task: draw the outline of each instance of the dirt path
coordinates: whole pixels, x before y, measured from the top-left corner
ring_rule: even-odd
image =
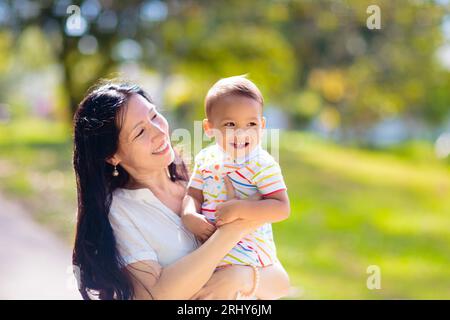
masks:
[[[20,205],[8,200],[0,193],[0,299],[80,299],[80,295],[74,285],[70,270],[71,266],[71,250],[59,239],[48,230],[32,220],[30,216]]]

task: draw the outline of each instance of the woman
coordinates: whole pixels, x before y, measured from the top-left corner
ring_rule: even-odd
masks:
[[[169,137],[169,128],[166,120],[156,109],[149,96],[136,85],[108,83],[90,92],[80,104],[74,118],[74,167],[77,181],[78,201],[77,229],[72,263],[80,268],[80,291],[84,299],[90,299],[96,296],[101,299],[235,299],[238,293],[254,292],[257,299],[274,299],[286,295],[289,285],[288,276],[279,263],[269,267],[261,268],[259,286],[253,269],[245,266],[234,266],[214,272],[216,266],[224,255],[244,236],[260,226],[261,222],[244,223],[239,220],[216,229],[210,238],[201,245],[182,225],[180,216],[188,175],[185,165],[172,148]]]

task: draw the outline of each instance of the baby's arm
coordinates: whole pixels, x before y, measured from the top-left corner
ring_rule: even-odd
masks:
[[[216,213],[218,217],[216,224],[217,227],[233,221],[237,219],[243,219],[256,221],[266,223],[278,222],[288,218],[290,214],[290,207],[288,195],[286,190],[281,190],[279,191],[263,197],[262,199],[257,201],[253,200],[244,200],[234,199],[218,205]]]
[[[288,195],[286,190],[281,190],[277,192],[269,195],[263,196],[262,200],[256,201],[245,201],[245,204],[243,205],[243,209],[240,213],[240,218],[245,219],[255,220],[269,223],[282,221],[288,218],[290,214],[290,205]]]
[[[197,189],[189,187],[186,195],[183,200],[183,205],[181,213],[181,217],[182,221],[186,228],[199,238],[202,242],[206,241],[214,232],[216,230],[215,226],[206,219],[201,213],[197,213],[201,211],[201,206],[203,202],[203,195],[202,190]]]
[[[203,191],[192,187],[189,187],[187,193],[184,198],[183,203],[182,217],[185,214],[200,212],[201,210],[201,206],[204,200],[203,199]]]
[[[253,220],[258,222],[267,223],[282,221],[288,218],[290,214],[290,205],[286,186],[282,175],[280,166],[270,158],[260,162],[259,173],[254,174],[253,178],[249,178],[257,188],[258,192],[262,195],[262,199],[255,202],[251,195],[247,200],[241,200],[237,199],[233,185],[229,177],[225,177],[225,185],[228,195],[231,195],[232,200],[218,205],[216,213],[218,218],[216,224],[217,227],[230,222],[236,219],[240,219]],[[247,171],[254,173],[255,169]]]
[[[245,174],[249,172],[254,175],[248,178],[256,187],[259,193],[262,194],[262,200],[254,201],[251,196],[246,200],[237,200],[234,191],[230,176],[225,179],[227,194],[232,194],[234,199],[228,203],[224,203],[219,206],[216,213],[219,222],[216,226],[231,222],[236,219],[252,220],[257,222],[266,223],[276,222],[284,220],[288,218],[290,214],[290,206],[286,187],[279,164],[275,162],[273,158],[269,156],[264,156],[258,161],[258,165],[250,169],[250,165],[242,172]]]

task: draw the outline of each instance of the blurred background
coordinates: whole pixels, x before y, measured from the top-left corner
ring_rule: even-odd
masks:
[[[219,78],[246,73],[260,88],[266,100],[265,113],[269,128],[281,128],[279,156],[291,199],[292,213],[289,220],[273,225],[280,259],[291,276],[292,288],[289,299],[450,299],[450,0],[383,1],[265,0],[194,1],[186,0],[113,1],[109,0],[60,1],[0,0],[0,298],[60,298],[76,296],[70,277],[70,258],[76,210],[76,192],[72,164],[71,119],[76,107],[88,89],[100,78],[120,77],[139,83],[150,92],[173,128],[193,128],[193,121],[203,119],[203,99],[209,87]],[[366,285],[369,265],[379,266],[381,273],[381,289],[370,290]],[[378,5],[379,11],[367,10],[370,5]],[[381,28],[371,27],[374,18]]]

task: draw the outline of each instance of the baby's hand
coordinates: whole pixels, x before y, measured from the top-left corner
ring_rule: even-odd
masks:
[[[204,215],[197,213],[185,213],[182,217],[182,221],[189,231],[190,231],[196,236],[203,242],[204,242],[215,232],[216,228],[212,223],[208,221]]]

